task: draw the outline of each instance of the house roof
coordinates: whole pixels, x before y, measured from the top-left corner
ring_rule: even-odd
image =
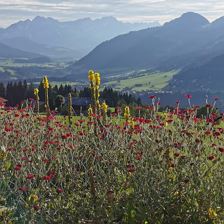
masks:
[[[1,103],[6,102],[7,102],[7,100],[1,97],[0,96],[0,101]]]

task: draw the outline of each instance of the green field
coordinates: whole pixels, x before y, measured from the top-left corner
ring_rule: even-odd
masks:
[[[121,78],[117,80],[111,81],[104,83],[104,86],[106,86],[114,88],[114,89],[119,91],[124,90],[129,90],[137,92],[150,91],[157,91],[163,89],[173,77],[173,76],[177,74],[178,71],[177,71],[171,70],[173,71],[165,72],[154,72],[144,73],[137,75],[133,77],[127,77],[123,79]]]

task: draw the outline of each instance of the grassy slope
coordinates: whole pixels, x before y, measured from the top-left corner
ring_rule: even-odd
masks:
[[[172,78],[173,76],[177,74],[177,71],[168,71],[170,72],[166,72],[160,73],[161,72],[148,73],[144,73],[140,75],[123,79],[112,81],[107,82],[103,85],[105,86],[109,86],[114,88],[114,89],[119,91],[127,89],[138,92],[145,91],[153,91],[160,90],[165,87]]]

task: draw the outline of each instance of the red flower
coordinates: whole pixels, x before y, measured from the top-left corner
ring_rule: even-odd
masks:
[[[208,159],[212,161],[216,158],[215,157],[214,155],[210,155],[209,157],[208,155]]]
[[[174,155],[175,157],[179,157],[180,155],[180,153],[179,152],[175,152]]]
[[[62,139],[67,139],[72,136],[71,133],[66,133],[68,134],[64,134],[62,135]]]
[[[165,122],[170,123],[174,122],[173,121],[173,119],[169,119]]]
[[[190,99],[192,98],[192,95],[191,94],[187,94],[186,93],[185,98]]]
[[[212,105],[208,104],[206,104],[206,108],[209,109],[213,108],[212,107]]]
[[[31,180],[35,178],[36,177],[32,174],[28,174],[26,178],[27,179]]]
[[[21,187],[17,190],[19,190],[23,192],[27,192],[28,191],[28,187]]]
[[[5,127],[5,131],[8,132],[14,131],[13,130],[13,128],[9,127]]]
[[[17,171],[20,171],[22,166],[21,164],[17,164],[15,167],[16,172]]]
[[[63,189],[62,188],[58,188],[57,191],[58,193],[62,193],[63,191]]]
[[[43,180],[48,181],[50,181],[52,179],[52,175],[47,175],[43,177]]]
[[[224,147],[220,147],[219,150],[221,153],[224,153]]]
[[[141,106],[137,106],[135,109],[139,111],[140,110],[142,110],[142,107]]]
[[[155,99],[157,97],[154,95],[152,95],[147,98],[151,99]]]
[[[216,137],[217,137],[221,135],[221,133],[217,131],[216,131],[212,134]]]
[[[136,172],[134,171],[136,170],[134,164],[128,164],[127,167],[127,171],[130,173]]]
[[[138,161],[142,160],[143,153],[141,152],[137,152],[135,157],[137,161],[138,159]]]

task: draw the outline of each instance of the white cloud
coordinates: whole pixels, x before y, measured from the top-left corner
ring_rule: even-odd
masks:
[[[71,20],[84,17],[91,17],[93,18],[105,16],[114,16],[126,21],[141,21],[145,22],[150,21],[159,21],[162,23],[180,15],[185,12],[192,11],[200,13],[211,20],[224,15],[224,4],[223,0],[80,0],[9,0],[0,0],[0,25],[5,26],[16,21],[21,19],[32,18],[37,15],[54,17],[60,20]]]

